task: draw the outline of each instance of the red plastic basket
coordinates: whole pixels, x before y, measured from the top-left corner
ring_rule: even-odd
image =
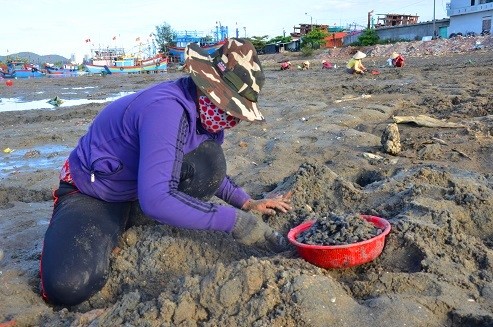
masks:
[[[316,222],[314,220],[303,223],[289,231],[288,236],[289,241],[296,247],[300,256],[307,261],[319,267],[326,268],[347,268],[363,264],[371,261],[380,255],[383,249],[386,235],[390,232],[391,226],[387,220],[376,216],[362,215],[361,217],[374,225],[378,228],[383,229],[382,233],[370,239],[360,242],[344,245],[322,246],[324,245],[311,245],[298,242],[296,238],[298,234],[310,228]]]

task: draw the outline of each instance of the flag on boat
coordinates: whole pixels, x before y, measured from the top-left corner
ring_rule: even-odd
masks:
[[[91,41],[89,37],[88,39],[85,40],[86,44],[87,43]]]

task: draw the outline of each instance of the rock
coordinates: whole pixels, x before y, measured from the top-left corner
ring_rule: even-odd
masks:
[[[397,124],[396,123],[392,123],[387,125],[381,137],[381,143],[385,152],[393,155],[397,155],[401,150],[400,136]]]

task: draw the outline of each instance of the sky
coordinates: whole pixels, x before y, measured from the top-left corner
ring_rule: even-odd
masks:
[[[185,1],[149,0],[130,1],[126,0],[86,0],[82,1],[66,0],[23,0],[10,2],[5,7],[6,12],[2,17],[2,28],[0,34],[0,56],[10,55],[20,52],[33,52],[39,55],[57,54],[69,58],[73,55],[80,62],[85,55],[90,55],[92,48],[123,47],[129,53],[135,53],[145,47],[156,27],[166,23],[175,31],[196,31],[205,35],[212,35],[217,26],[227,26],[230,37],[247,37],[268,35],[269,38],[293,32],[295,26],[304,23],[344,26],[356,24],[358,29],[366,27],[368,12],[373,11],[376,22],[377,14],[394,14],[419,15],[419,22],[433,21],[434,7],[436,19],[447,18],[445,4],[451,0],[306,0],[302,1],[296,0],[189,0]]]

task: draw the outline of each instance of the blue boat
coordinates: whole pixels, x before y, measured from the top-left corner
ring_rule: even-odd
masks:
[[[183,64],[185,60],[185,47],[174,47],[170,46],[168,49],[171,59],[180,63]],[[209,54],[211,54],[218,50],[225,42],[221,42],[219,43],[201,46],[201,48],[205,50]]]
[[[25,78],[44,77],[46,74],[33,65],[22,62],[14,61],[9,61],[7,64],[7,72],[0,71],[0,77],[7,79],[20,78]]]
[[[215,36],[213,38],[209,35],[205,35],[204,33],[196,31],[180,31],[175,33],[173,39],[175,46],[169,46],[168,49],[170,61],[183,64],[185,59],[185,49],[188,44],[192,43],[196,43],[209,54],[213,53],[223,45],[228,39],[228,26],[222,26],[220,22],[216,22],[215,32],[211,33]]]
[[[77,76],[82,75],[88,73],[80,69],[77,65],[64,65],[61,67],[57,67],[53,65],[49,64],[45,64],[44,68],[45,68],[48,77],[69,76]]]
[[[84,64],[85,70],[91,74],[121,74],[144,73],[154,73],[167,71],[167,58],[160,54],[144,59],[134,55],[125,55],[125,52],[123,48],[108,48],[106,49],[93,50],[93,58]]]

